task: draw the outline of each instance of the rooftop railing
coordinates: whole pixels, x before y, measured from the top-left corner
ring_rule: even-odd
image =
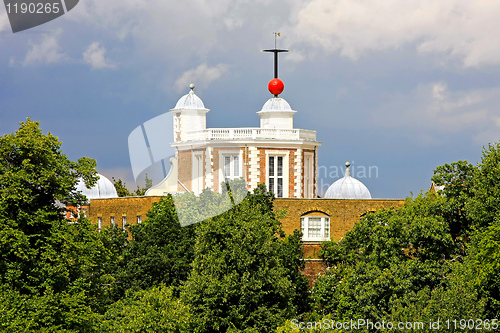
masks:
[[[193,131],[187,133],[187,139],[195,141],[198,140],[239,140],[248,139],[279,140],[297,140],[316,141],[316,131],[299,129],[273,129],[251,128],[211,128],[203,130]]]

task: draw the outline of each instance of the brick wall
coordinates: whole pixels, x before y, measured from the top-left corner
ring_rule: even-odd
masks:
[[[347,231],[352,229],[355,223],[359,221],[360,216],[370,211],[375,211],[384,208],[399,207],[403,204],[404,200],[396,199],[381,199],[359,200],[327,199],[318,198],[312,199],[281,198],[275,200],[274,205],[276,210],[286,209],[287,213],[285,217],[281,219],[283,226],[283,230],[287,233],[291,233],[296,229],[300,229],[300,217],[311,212],[321,212],[330,217],[330,229],[331,239],[337,241],[341,239]]]
[[[98,218],[102,217],[102,227],[110,226],[111,222],[111,217],[115,217],[115,225],[123,228],[122,221],[122,217],[127,215],[127,225],[137,224],[137,216],[141,216],[142,221],[145,221],[147,213],[154,203],[159,201],[162,197],[160,196],[143,196],[141,197],[127,197],[107,199],[91,199],[88,212],[88,216],[93,223],[98,223]]]
[[[178,156],[178,177],[179,181],[183,183],[188,189],[191,189],[192,169],[192,154],[191,149],[187,151],[179,151]],[[186,191],[178,182],[177,187],[178,191]]]
[[[383,208],[400,207],[404,202],[404,200],[396,199],[345,200],[339,199],[307,199],[281,198],[274,201],[275,210],[279,210],[286,209],[286,216],[280,219],[284,231],[288,234],[292,233],[296,229],[300,230],[301,226],[300,217],[306,215],[330,216],[330,232],[331,240],[337,241],[344,237],[347,231],[353,229],[355,223],[359,221],[361,216],[371,211],[375,211]],[[322,242],[304,242],[303,246],[305,262],[305,268],[303,273],[309,280],[311,286],[318,274],[324,272],[326,265],[319,258],[319,253]]]
[[[344,237],[345,233],[353,228],[354,224],[359,221],[360,217],[368,212],[385,208],[400,207],[405,200],[395,199],[348,200],[336,199],[311,199],[281,198],[274,201],[275,211],[286,209],[286,215],[280,219],[283,230],[289,235],[296,229],[300,229],[300,217],[306,215],[326,215],[330,217],[330,231],[331,239],[337,241]],[[115,216],[115,225],[122,227],[122,217],[127,215],[127,224],[137,224],[137,215],[142,217],[143,222],[146,218],[146,214],[153,204],[161,199],[160,195],[152,197],[129,197],[110,199],[92,199],[88,211],[91,222],[98,223],[98,217],[102,217],[102,226],[110,226],[111,216]],[[304,273],[312,284],[318,273],[323,272],[326,267],[319,259],[319,253],[321,242],[304,242],[304,257],[306,261],[306,266]],[[218,162],[218,158],[214,158],[214,164]]]

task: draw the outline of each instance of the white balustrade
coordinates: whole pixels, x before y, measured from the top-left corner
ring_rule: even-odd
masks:
[[[316,141],[316,131],[297,129],[273,129],[251,128],[209,128],[211,129],[200,130],[187,132],[187,139],[195,141],[198,140],[230,140],[253,139],[297,140]]]

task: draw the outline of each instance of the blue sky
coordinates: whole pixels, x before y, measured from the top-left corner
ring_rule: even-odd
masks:
[[[259,50],[273,47],[273,31],[282,32],[277,45],[292,51],[280,57],[280,77],[286,85],[282,95],[297,112],[294,119],[294,127],[316,130],[318,139],[323,143],[319,151],[323,191],[335,180],[346,161],[352,162],[355,177],[363,181],[376,198],[401,198],[428,188],[435,166],[463,159],[476,163],[480,158],[483,145],[499,140],[500,116],[500,24],[500,3],[486,0],[389,0],[383,1],[367,0],[253,1],[239,0],[205,1],[82,0],[74,9],[58,19],[23,32],[12,34],[4,7],[0,5],[0,134],[13,133],[27,116],[40,121],[43,131],[54,133],[63,143],[63,152],[73,160],[85,155],[97,159],[98,171],[107,176],[124,179],[130,188],[135,188],[128,153],[127,139],[130,132],[144,122],[171,109],[193,81],[196,92],[211,110],[206,117],[208,127],[256,127],[260,123],[256,113],[270,96],[266,85],[272,77],[272,56]],[[363,168],[372,167],[372,174],[363,174]]]

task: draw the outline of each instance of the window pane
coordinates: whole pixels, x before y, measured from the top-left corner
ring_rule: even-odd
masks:
[[[304,218],[301,218],[301,231],[304,236],[305,223]]]
[[[321,238],[321,218],[314,218],[310,217],[308,220],[308,237],[313,238]]]
[[[274,158],[275,157],[271,156],[269,158],[269,175],[270,177],[274,176]]]
[[[225,160],[224,173],[225,178],[229,178],[231,176],[230,173],[230,165],[231,161],[230,156],[225,156]]]
[[[325,218],[324,221],[324,238],[328,238],[329,240],[330,236],[330,222],[329,218]]]
[[[269,178],[269,192],[271,192],[275,193],[274,182],[274,178]]]
[[[278,176],[282,176],[283,174],[283,158],[282,156],[278,156],[277,159],[277,174]]]
[[[234,176],[235,178],[239,177],[239,158],[238,156],[234,156]]]
[[[283,197],[283,178],[278,178],[278,184],[277,193],[277,197]]]

